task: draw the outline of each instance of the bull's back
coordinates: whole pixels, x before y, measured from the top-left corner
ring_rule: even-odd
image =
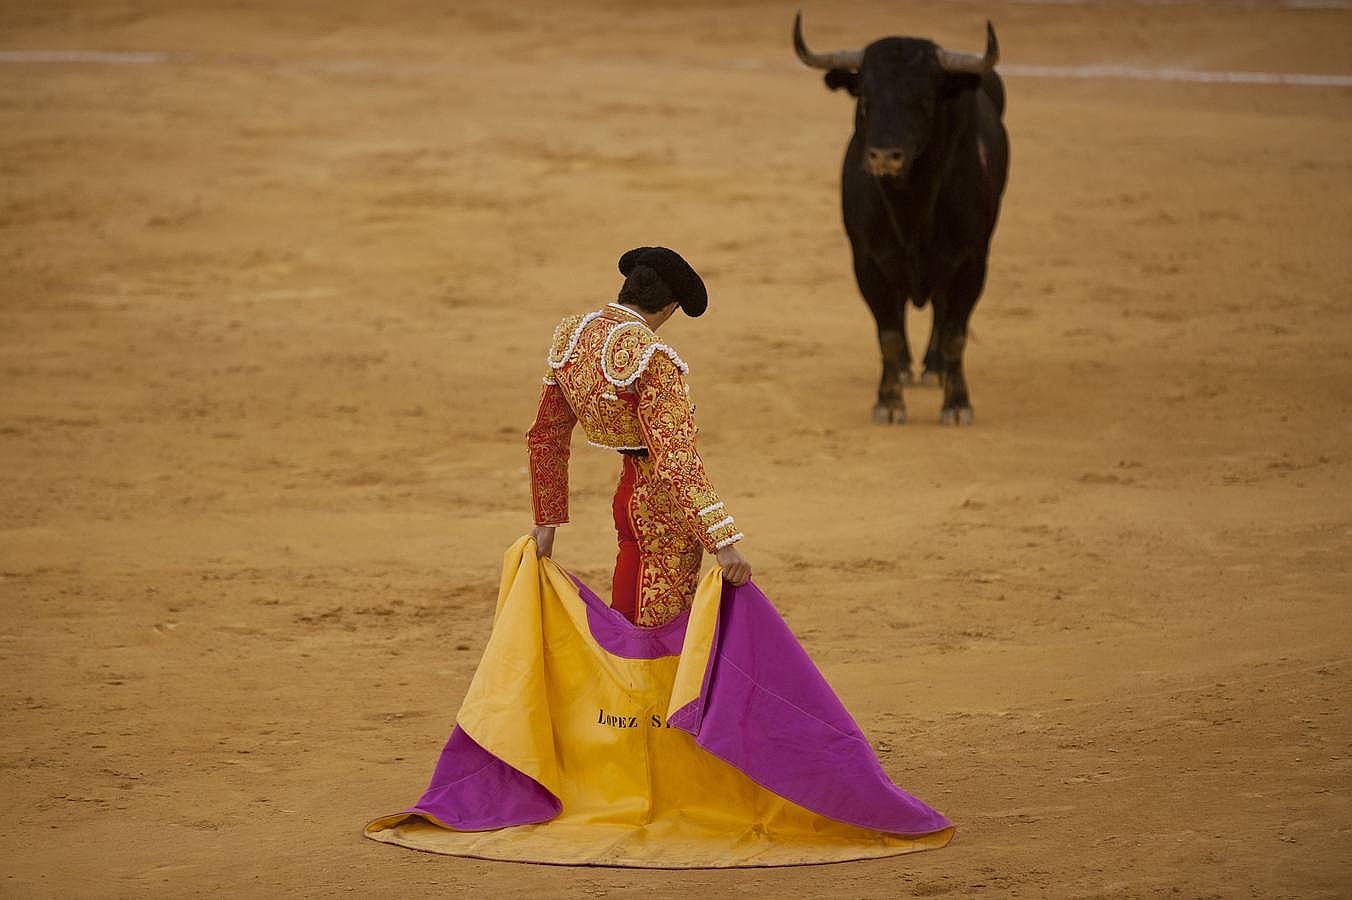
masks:
[[[998,206],[1007,182],[1009,163],[1009,145],[1007,132],[1002,120],[1005,103],[1005,96],[1002,80],[993,72],[984,77],[981,91],[975,95],[976,117],[975,129],[978,145],[978,157],[983,184],[988,195],[985,199],[994,212],[998,212]]]
[[[1005,108],[1005,92],[1002,79],[996,72],[992,71],[983,74],[980,90],[990,101],[993,106],[997,119],[1002,119]]]

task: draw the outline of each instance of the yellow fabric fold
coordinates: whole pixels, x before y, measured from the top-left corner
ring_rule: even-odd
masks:
[[[691,607],[686,633],[667,709],[668,717],[697,699],[702,691],[705,674],[715,638],[723,586],[721,570],[715,566],[701,580]]]

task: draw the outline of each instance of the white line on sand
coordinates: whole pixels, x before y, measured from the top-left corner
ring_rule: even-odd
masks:
[[[1037,77],[1067,79],[1098,79],[1151,81],[1332,87],[1352,87],[1352,75],[1242,71],[1202,71],[1173,68],[1156,68],[1105,64],[1099,65],[1065,66],[1018,64],[1001,64],[998,70],[1003,74],[1016,77]],[[182,55],[156,51],[138,52],[60,50],[0,50],[0,63],[156,64],[191,59]],[[759,69],[764,67],[760,60],[742,59],[732,63],[736,68]],[[378,68],[379,64],[373,61],[347,60],[347,64]],[[329,61],[330,68],[336,61]]]
[[[1001,73],[1017,77],[1021,76],[1078,79],[1113,79],[1209,83],[1352,87],[1352,75],[1335,75],[1241,71],[1201,71],[1171,68],[1154,68],[1112,65],[1058,66],[1002,64],[998,67]]]
[[[60,50],[9,50],[0,52],[0,62],[9,63],[87,63],[110,64],[151,64],[169,62],[172,54],[160,52],[135,52]]]

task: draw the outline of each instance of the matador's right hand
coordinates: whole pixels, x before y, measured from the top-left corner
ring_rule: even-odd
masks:
[[[721,567],[724,580],[735,586],[742,586],[750,580],[752,572],[750,563],[735,549],[735,545],[730,545],[717,551],[716,560]]]
[[[555,531],[555,526],[535,526],[532,530],[531,535],[537,546],[537,555],[543,557],[552,557]]]

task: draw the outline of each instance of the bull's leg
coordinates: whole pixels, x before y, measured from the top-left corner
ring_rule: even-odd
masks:
[[[932,319],[929,339],[923,362],[923,372],[920,379],[922,384],[932,386],[941,384],[943,373],[945,368],[940,343],[940,324],[945,318],[946,297],[939,295],[931,299]]]
[[[984,286],[986,263],[983,258],[964,265],[957,271],[946,292],[946,305],[942,308],[943,318],[936,322],[943,365],[944,383],[944,397],[940,424],[964,425],[973,423],[974,416],[963,366],[963,359],[970,316]]]
[[[904,301],[899,292],[871,260],[855,256],[855,273],[859,288],[875,318],[882,361],[882,372],[878,390],[878,398],[873,410],[874,421],[881,424],[902,424],[907,420],[902,388],[903,381],[909,380],[911,358],[905,331]]]

